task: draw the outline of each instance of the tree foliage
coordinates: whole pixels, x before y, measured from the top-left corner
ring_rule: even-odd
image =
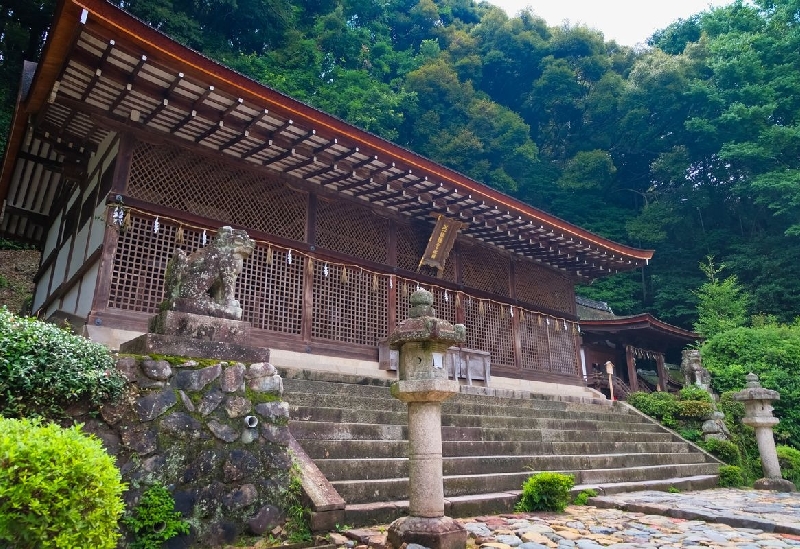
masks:
[[[709,338],[731,329],[743,326],[747,320],[747,309],[750,298],[741,288],[734,274],[722,280],[719,275],[725,268],[724,264],[715,265],[713,257],[708,256],[705,263],[700,263],[700,268],[708,280],[694,293],[698,299],[698,319],[694,326],[694,330],[704,338]]]

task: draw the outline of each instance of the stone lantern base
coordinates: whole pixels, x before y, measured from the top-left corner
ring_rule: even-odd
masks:
[[[431,549],[464,549],[468,538],[468,532],[461,524],[449,517],[442,517],[430,518],[409,516],[400,518],[394,521],[390,526],[387,533],[387,540],[393,547],[398,548],[405,543],[415,543]]]
[[[788,480],[773,478],[765,478],[767,477],[756,480],[753,486],[756,490],[773,490],[779,492],[796,492],[795,484]]]

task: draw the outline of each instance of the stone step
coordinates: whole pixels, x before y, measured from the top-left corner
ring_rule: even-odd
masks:
[[[471,406],[468,411],[447,408],[442,411],[442,424],[454,426],[502,426],[523,418],[531,426],[553,428],[550,424],[537,422],[578,421],[624,422],[628,424],[652,425],[643,418],[611,413],[596,413],[589,415],[581,412],[527,409],[519,408],[515,409],[501,408],[492,410]],[[298,420],[355,423],[382,423],[407,424],[407,409],[387,409],[384,402],[375,400],[374,407],[365,408],[360,401],[347,401],[347,407],[341,407],[341,402],[326,402],[318,397],[317,402],[300,405],[290,401],[290,418]]]
[[[442,426],[442,440],[473,441],[504,441],[589,442],[601,439],[610,442],[635,441],[670,442],[674,436],[666,431],[654,429],[655,425],[643,424],[645,430],[639,430],[639,425],[629,425],[622,423],[587,422],[592,428],[575,429],[563,428],[540,429],[518,428],[460,427]],[[406,425],[314,422],[310,421],[290,421],[290,430],[296,439],[333,440],[407,440],[408,434]]]
[[[443,456],[461,456],[504,455],[539,455],[629,453],[639,452],[659,454],[691,452],[689,445],[684,441],[657,442],[646,441],[638,442],[609,442],[601,441],[579,442],[503,441],[443,441]],[[356,456],[368,456],[372,458],[402,458],[407,456],[408,444],[407,440],[353,440],[332,442],[325,440],[304,439],[302,446],[312,459],[344,459]]]
[[[558,469],[581,470],[585,476],[587,470],[597,470],[619,469],[660,465],[679,465],[705,462],[705,455],[697,453],[653,454],[643,453],[625,454],[613,454],[583,455],[513,455],[509,456],[493,455],[466,457],[444,457],[443,462],[443,475],[472,475],[527,472],[531,470],[553,470]],[[319,459],[314,461],[329,481],[390,479],[408,476],[408,458],[373,458],[367,459]]]
[[[560,469],[554,472],[574,475],[576,484],[591,485],[654,481],[699,475],[717,475],[719,465],[715,463],[694,463],[635,467],[621,469],[579,470]],[[496,473],[477,475],[453,475],[444,477],[444,489],[445,497],[462,496],[520,490],[523,482],[530,476],[541,471],[531,470],[522,472],[508,473]],[[391,501],[406,500],[408,496],[408,478],[388,478],[365,481],[361,480],[333,481],[332,485],[348,504],[368,503],[378,501]]]
[[[447,516],[459,518],[508,513],[512,512],[520,496],[521,490],[512,490],[504,492],[497,492],[460,496],[450,496],[445,498],[445,512]],[[576,485],[571,492],[575,495],[586,488],[596,489],[600,495],[609,495],[622,492],[650,490],[658,490],[665,491],[671,488],[687,491],[713,488],[717,486],[718,475],[693,475],[693,476],[636,482],[584,485]],[[400,500],[347,505],[345,512],[345,523],[357,526],[362,526],[389,523],[398,517],[408,515],[408,500]]]
[[[388,387],[369,385],[349,385],[338,383],[310,382],[294,380],[284,381],[284,399],[291,404],[301,406],[309,406],[318,405],[332,407],[338,407],[343,401],[351,405],[365,409],[385,410],[390,408],[396,411],[406,410],[406,405],[391,396]],[[523,415],[530,412],[561,411],[584,414],[613,413],[635,418],[625,407],[611,406],[605,401],[600,400],[589,403],[538,399],[533,395],[526,398],[502,398],[460,393],[442,404],[444,413],[475,413],[495,415],[516,415],[507,411],[508,408],[523,410],[519,413]]]

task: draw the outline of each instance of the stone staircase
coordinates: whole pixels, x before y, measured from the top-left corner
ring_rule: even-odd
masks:
[[[719,461],[625,405],[592,398],[566,397],[462,386],[462,393],[443,404],[442,417],[444,489],[447,515],[458,517],[512,511],[524,480],[537,471],[556,471],[575,475],[576,490],[591,487],[605,494],[646,489],[695,489],[716,486]],[[290,433],[346,503],[345,522],[353,526],[389,522],[407,511],[408,481],[406,406],[389,395],[389,382],[381,379],[290,370],[281,372],[284,377],[284,398],[290,405]]]

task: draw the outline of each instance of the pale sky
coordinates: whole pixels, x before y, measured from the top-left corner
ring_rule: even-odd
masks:
[[[580,23],[603,32],[606,41],[614,39],[620,44],[631,46],[644,42],[654,31],[665,27],[679,18],[686,18],[709,8],[730,4],[733,0],[489,0],[490,3],[500,6],[512,17],[527,6],[531,6],[535,14],[546,20],[549,26],[558,26],[567,19],[572,26]]]

